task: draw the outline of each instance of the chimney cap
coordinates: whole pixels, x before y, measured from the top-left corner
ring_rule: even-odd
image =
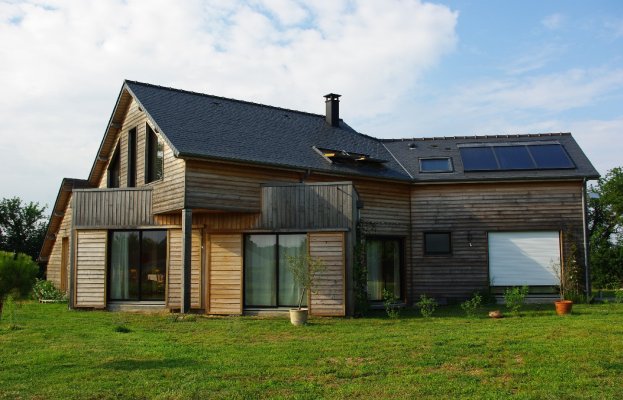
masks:
[[[329,93],[329,94],[323,96],[328,100],[339,100],[339,97],[341,97],[341,95],[333,93]]]

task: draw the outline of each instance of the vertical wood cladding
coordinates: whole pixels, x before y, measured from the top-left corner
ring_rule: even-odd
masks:
[[[309,233],[309,251],[311,257],[316,257],[323,261],[327,269],[320,273],[317,277],[314,285],[314,289],[310,295],[310,311],[312,315],[344,316],[346,312],[346,300],[345,263],[344,232],[339,232],[335,233]]]
[[[489,285],[488,268],[488,249],[487,232],[502,231],[554,230],[563,232],[565,255],[573,241],[578,245],[578,261],[582,264],[582,186],[580,182],[535,182],[531,183],[504,183],[413,186],[411,199],[412,225],[412,253],[408,267],[411,271],[411,277],[408,282],[408,291],[412,300],[423,294],[440,297],[468,297],[476,290],[486,289]],[[452,232],[452,255],[424,255],[423,234],[430,231]]]
[[[104,230],[98,230],[80,231],[76,231],[77,243],[76,249],[75,296],[75,307],[104,308],[106,305],[106,282],[107,260],[107,238],[108,232]]]
[[[47,265],[46,274],[49,281],[53,282],[57,288],[61,288],[62,284],[61,283],[62,249],[62,238],[67,237],[69,241],[69,248],[71,248],[71,243],[72,237],[71,233],[72,221],[72,198],[70,197],[68,204],[61,222],[59,231],[56,235],[56,239],[52,248]],[[69,277],[69,272],[68,270],[64,276]],[[69,287],[68,277],[65,286]],[[66,267],[69,268],[69,262]]]
[[[137,128],[136,171],[136,187],[147,186],[153,188],[154,195],[153,200],[153,213],[159,213],[183,209],[184,200],[185,168],[184,160],[175,158],[173,151],[160,133],[156,133],[160,141],[164,142],[164,178],[160,180],[145,185],[145,155],[146,125],[149,121],[145,113],[139,109],[138,104],[132,100],[119,133],[116,146],[120,148],[120,169],[121,173],[120,182],[120,188],[127,187],[128,178],[128,131]],[[97,187],[107,188],[107,172],[108,166],[107,164]],[[111,151],[111,158],[115,151]]]
[[[167,307],[174,309],[179,309],[181,304],[182,266],[182,254],[183,250],[182,245],[182,229],[173,229],[169,231],[168,251],[169,255],[169,266],[167,278]],[[200,229],[192,229],[192,236],[191,273],[191,308],[196,309],[202,308],[202,278],[201,273],[202,269],[201,246],[201,240],[202,234]]]
[[[129,227],[152,225],[154,222],[152,212],[152,191],[129,188],[124,189],[104,190],[78,190],[73,193],[74,198],[75,214],[74,227],[105,227],[117,229]]]
[[[214,314],[237,315],[242,313],[242,234],[210,234],[208,240],[208,244],[209,250],[208,255],[209,259],[208,268],[208,306],[207,313]]]

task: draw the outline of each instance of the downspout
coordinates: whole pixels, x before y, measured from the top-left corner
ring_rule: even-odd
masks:
[[[588,220],[587,222],[588,207],[586,199],[587,197],[587,182],[586,178],[583,179],[582,196],[582,204],[583,212],[582,216],[583,222],[584,261],[585,279],[585,292],[588,299],[591,295],[592,289],[591,291],[590,273],[589,254],[588,231]]]

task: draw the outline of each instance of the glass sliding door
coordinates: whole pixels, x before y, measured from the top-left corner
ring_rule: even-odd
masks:
[[[383,290],[391,291],[397,299],[401,297],[401,239],[383,238],[368,238],[366,241],[366,247],[367,269],[368,273],[367,280],[368,298],[372,301],[383,301]]]
[[[110,233],[109,276],[109,300],[126,301],[132,300],[136,301],[147,300],[164,301],[166,274],[166,231],[137,231],[114,231]]]
[[[294,283],[292,276],[287,266],[287,256],[304,256],[307,252],[307,236],[303,234],[253,234],[245,236],[244,261],[244,290],[245,294],[244,301],[246,307],[290,307],[298,304],[300,294],[299,289]],[[305,298],[302,304],[306,304]]]

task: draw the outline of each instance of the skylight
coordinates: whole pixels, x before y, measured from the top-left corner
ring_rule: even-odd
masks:
[[[330,161],[340,163],[367,163],[380,164],[385,163],[388,161],[372,157],[368,154],[359,153],[342,150],[336,150],[323,148],[319,148],[314,146],[314,150]]]
[[[419,158],[420,166],[420,172],[452,172],[452,165],[450,157],[437,157],[435,158]]]
[[[465,145],[459,145],[459,148],[465,171],[523,170],[566,169],[576,168],[567,154],[562,145],[558,143],[524,143],[502,144],[486,144]]]

